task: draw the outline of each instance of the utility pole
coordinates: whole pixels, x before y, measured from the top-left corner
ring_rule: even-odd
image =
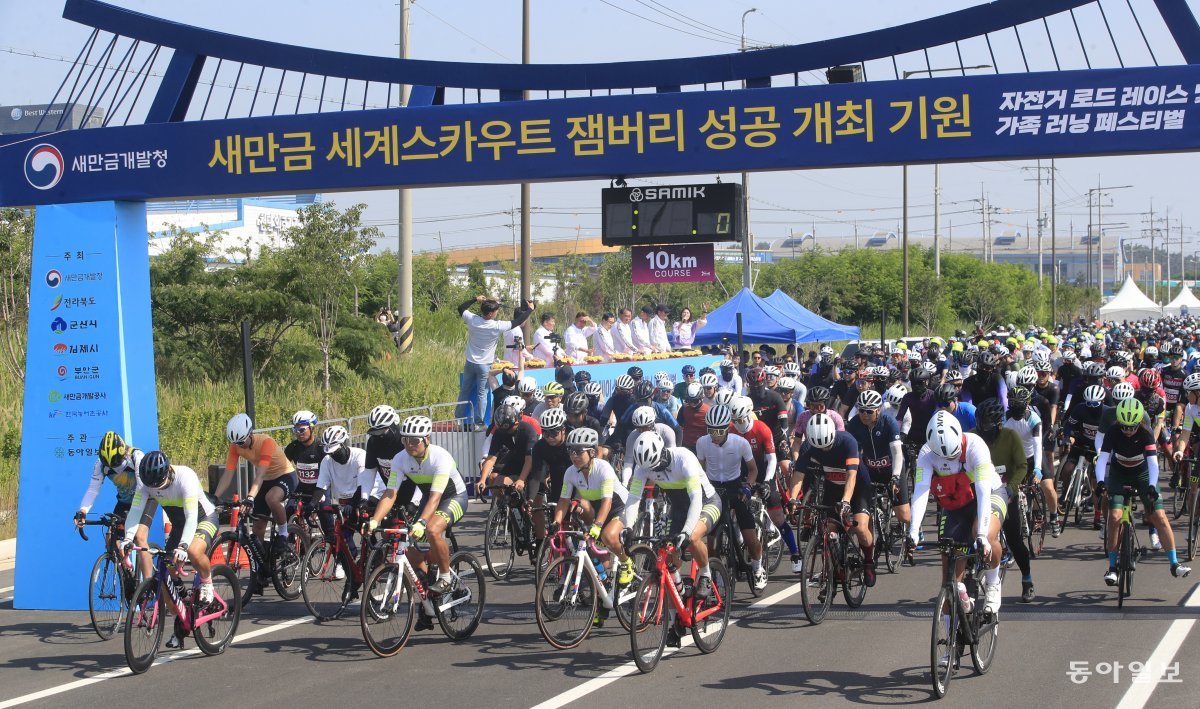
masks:
[[[752,269],[751,262],[752,252],[749,197],[749,173],[744,170],[741,174],[743,190],[742,223],[743,221],[742,257],[743,265],[742,269],[743,283],[743,288],[752,289]],[[743,54],[746,50],[745,27],[746,19],[749,14],[757,12],[757,8],[750,8],[742,13],[741,20],[740,50]],[[742,81],[743,90],[747,87],[746,82]]]
[[[902,255],[903,284],[902,295],[902,337],[909,337],[909,283],[908,222],[908,184],[907,173],[908,167],[906,163],[903,167],[903,204],[902,219],[903,223],[901,245]]]
[[[413,257],[412,234],[412,206],[410,190],[401,187],[398,191],[398,225],[399,231],[398,256],[399,261],[398,278],[398,318],[396,336],[396,342],[399,352],[403,354],[411,351],[413,342],[413,293],[412,267]],[[400,0],[399,55],[402,60],[409,57],[409,24],[410,0]],[[402,83],[399,88],[399,103],[403,108],[408,106],[411,86]]]
[[[941,197],[940,178],[940,164],[934,163],[934,258],[935,276],[941,278],[940,255],[940,201]]]
[[[1051,220],[1050,224],[1051,234],[1051,253],[1052,261],[1051,284],[1051,297],[1052,325],[1057,325],[1057,286],[1059,277],[1056,244],[1056,170],[1054,158],[1052,159],[1050,168],[1051,174]]]
[[[520,257],[521,279],[521,303],[531,300],[532,273],[530,208],[531,204],[530,183],[524,182],[520,185],[521,233],[521,248]],[[522,65],[530,64],[530,0],[523,0],[522,15]],[[532,341],[528,337],[530,324],[526,323],[526,342]],[[524,91],[522,97],[523,101],[528,99],[528,92]]]

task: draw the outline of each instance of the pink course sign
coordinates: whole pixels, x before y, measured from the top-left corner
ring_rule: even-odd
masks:
[[[710,282],[715,280],[714,249],[713,244],[698,244],[650,246],[636,246],[632,248],[632,282],[636,284],[676,282]]]

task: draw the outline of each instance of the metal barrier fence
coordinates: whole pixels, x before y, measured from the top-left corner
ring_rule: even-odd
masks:
[[[424,415],[430,418],[433,423],[431,442],[446,449],[457,463],[461,474],[469,482],[473,482],[478,476],[481,445],[484,433],[474,430],[470,416],[460,417],[455,415],[458,407],[466,402],[456,401],[406,409],[397,411],[402,422],[407,416]],[[366,414],[347,418],[324,420],[318,422],[316,436],[320,435],[319,429],[333,425],[343,425],[350,435],[350,445],[366,449],[367,435]],[[254,476],[248,461],[239,459],[234,488],[240,496],[245,497]],[[271,435],[281,447],[290,442],[291,425],[255,429],[253,433]]]

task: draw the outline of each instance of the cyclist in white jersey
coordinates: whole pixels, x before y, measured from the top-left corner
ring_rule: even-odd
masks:
[[[698,439],[696,446],[696,457],[704,469],[709,480],[726,503],[725,507],[734,513],[751,561],[755,588],[764,588],[767,582],[767,574],[762,565],[762,546],[748,502],[752,494],[752,487],[758,480],[758,472],[751,446],[745,437],[729,432],[733,414],[729,406],[715,406],[707,412],[706,419],[708,434]],[[747,475],[743,481],[742,468],[745,464]]]

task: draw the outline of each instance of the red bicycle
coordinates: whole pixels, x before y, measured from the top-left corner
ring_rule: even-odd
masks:
[[[649,541],[656,554],[656,568],[643,578],[634,600],[629,630],[635,663],[643,673],[651,672],[662,657],[670,627],[680,634],[685,630],[690,630],[695,645],[705,654],[714,652],[722,640],[728,625],[731,609],[733,583],[726,568],[719,559],[710,556],[711,590],[705,598],[697,600],[694,591],[698,565],[692,559],[689,573],[683,580],[682,589],[676,587],[668,559],[675,551],[675,545],[661,538]]]
[[[323,536],[316,537],[303,561],[300,591],[307,609],[320,622],[335,620],[343,615],[348,605],[358,597],[359,590],[373,568],[383,558],[377,544],[378,534],[363,537],[356,554],[350,545],[353,533],[342,505],[328,505],[325,510],[334,514],[333,543],[327,542]]]

